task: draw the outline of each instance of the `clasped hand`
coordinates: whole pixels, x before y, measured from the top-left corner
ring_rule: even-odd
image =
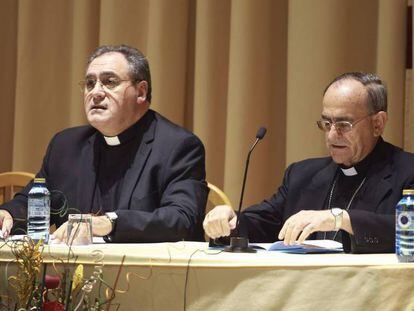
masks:
[[[230,206],[226,205],[217,206],[207,214],[204,220],[203,225],[205,233],[210,237],[214,239],[217,238],[230,235],[231,230],[235,229],[237,221],[237,215]]]
[[[75,245],[88,244],[87,240],[90,236],[90,230],[87,223],[79,223],[75,225],[72,229],[70,233],[68,231],[68,222],[64,222],[51,236],[52,243],[67,243],[71,245]],[[92,236],[104,236],[110,233],[112,229],[112,225],[108,217],[104,216],[92,216]],[[68,238],[69,233],[70,235]]]

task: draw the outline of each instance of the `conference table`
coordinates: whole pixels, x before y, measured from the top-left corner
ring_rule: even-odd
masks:
[[[112,287],[116,284],[115,298],[111,302],[111,310],[174,310],[370,310],[414,310],[414,263],[398,263],[394,254],[290,254],[281,252],[261,251],[251,254],[229,253],[216,249],[209,249],[208,243],[183,241],[174,243],[136,244],[95,244],[84,246],[46,245],[43,250],[43,262],[47,264],[47,274],[53,274],[65,265],[74,270],[76,265],[83,264],[85,269],[84,278],[89,277],[98,266],[102,269],[104,281]],[[7,278],[16,273],[15,258],[8,243],[0,242],[0,294],[4,295],[7,289]]]

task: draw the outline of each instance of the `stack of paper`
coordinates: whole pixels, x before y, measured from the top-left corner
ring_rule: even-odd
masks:
[[[331,240],[308,240],[301,243],[303,244],[286,245],[281,241],[276,242],[270,245],[268,249],[270,251],[279,251],[283,252],[303,254],[312,253],[334,253],[343,252],[343,248],[341,243]]]

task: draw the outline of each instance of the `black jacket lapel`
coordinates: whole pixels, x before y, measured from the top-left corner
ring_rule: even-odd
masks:
[[[152,148],[152,143],[154,139],[156,123],[157,123],[155,119],[152,119],[152,121],[147,129],[143,135],[141,144],[138,151],[136,155],[132,166],[128,170],[124,179],[123,185],[124,185],[122,190],[119,204],[118,209],[128,209],[130,200],[133,192],[137,184],[140,177],[141,177],[142,171],[151,152]]]
[[[361,201],[365,203],[364,207],[360,207],[360,209],[375,211],[378,206],[380,206],[380,202],[384,199],[390,191],[392,191],[391,179],[392,173],[392,164],[388,161],[382,161],[372,166],[368,173],[367,179],[368,181],[360,193]]]
[[[83,213],[87,213],[91,212],[92,205],[92,201],[95,189],[96,181],[96,176],[98,168],[99,162],[99,149],[100,141],[97,137],[97,133],[89,138],[87,142],[83,148],[82,153],[80,158],[79,171],[77,176],[78,180],[77,187],[77,205],[68,208],[75,208],[79,210]]]
[[[337,168],[337,165],[331,161],[327,166],[322,169],[312,178],[311,182],[308,187],[303,188],[303,189],[299,203],[297,206],[298,210],[296,212],[303,209],[312,210],[320,210],[326,208],[326,199],[328,196],[334,180]]]

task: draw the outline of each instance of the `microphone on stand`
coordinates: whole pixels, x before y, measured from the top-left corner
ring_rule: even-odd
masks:
[[[260,127],[256,135],[256,139],[250,148],[247,158],[245,168],[243,181],[241,195],[239,203],[239,206],[237,214],[237,221],[235,229],[236,236],[230,238],[230,245],[225,247],[224,251],[228,252],[247,253],[251,253],[256,252],[256,250],[248,246],[249,242],[248,238],[240,237],[239,234],[239,227],[241,210],[246,182],[250,158],[252,152],[260,140],[263,139],[266,133],[266,127]]]

